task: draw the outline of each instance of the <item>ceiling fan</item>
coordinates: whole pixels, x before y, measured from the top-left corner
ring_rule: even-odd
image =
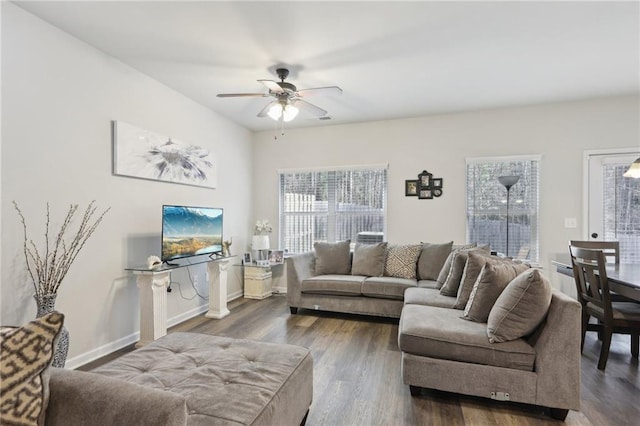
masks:
[[[281,120],[287,122],[293,120],[298,113],[298,109],[302,109],[317,117],[322,117],[326,115],[327,111],[302,99],[317,95],[334,94],[342,94],[342,89],[337,86],[322,87],[298,90],[295,85],[284,81],[289,74],[289,70],[285,68],[277,68],[276,72],[281,81],[277,82],[272,80],[256,80],[268,88],[268,93],[238,93],[218,94],[217,97],[271,97],[276,98],[265,106],[256,116],[261,117],[268,116],[277,121]]]

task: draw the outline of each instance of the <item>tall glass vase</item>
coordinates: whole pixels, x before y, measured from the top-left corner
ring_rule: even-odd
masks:
[[[66,327],[63,326],[60,332],[58,339],[52,364],[53,367],[64,368],[69,348],[69,333]],[[55,303],[57,294],[46,294],[39,296],[34,296],[37,306],[37,317],[41,317],[55,310]]]

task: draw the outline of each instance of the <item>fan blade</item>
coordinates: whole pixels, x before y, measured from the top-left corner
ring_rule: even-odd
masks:
[[[283,93],[284,91],[277,82],[270,80],[256,80],[266,86],[271,92],[279,93]]]
[[[268,94],[260,93],[228,93],[226,94],[217,94],[216,96],[221,98],[232,97],[263,97],[268,96]]]
[[[321,117],[327,114],[327,111],[310,103],[300,99],[297,99],[291,102],[293,104],[301,109],[310,113],[318,117]]]
[[[271,101],[273,102],[269,102],[257,115],[259,117],[264,117],[268,116],[268,112],[271,106],[278,102],[279,101]]]
[[[321,87],[317,88],[303,89],[296,92],[299,97],[309,97],[317,95],[339,95],[343,93],[342,89],[337,86],[330,86],[328,87]]]

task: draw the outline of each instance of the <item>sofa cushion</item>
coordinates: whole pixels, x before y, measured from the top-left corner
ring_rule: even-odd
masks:
[[[529,269],[529,264],[517,264],[510,262],[505,262],[495,263],[487,262],[483,268],[474,286],[467,304],[465,308],[463,318],[473,321],[486,323],[490,312],[497,299],[509,283],[521,273]]]
[[[414,304],[450,308],[451,308],[455,302],[455,298],[441,295],[439,290],[434,288],[410,288],[406,289],[404,296],[404,304]]]
[[[551,302],[551,287],[547,279],[536,269],[529,269],[521,274],[509,283],[497,300],[490,312],[487,323],[487,334],[491,343],[511,341],[528,335],[534,331],[545,317]]]
[[[423,288],[435,289],[439,290],[440,289],[440,285],[437,281],[433,280],[419,280],[418,283],[418,287]]]
[[[366,279],[362,284],[362,294],[366,296],[402,300],[406,289],[416,287],[417,283],[415,280],[393,277],[371,277]]]
[[[416,279],[416,264],[422,248],[422,244],[415,244],[411,245],[388,245],[387,248],[384,271],[384,276],[412,279]]]
[[[354,250],[353,257],[353,261],[351,271],[352,275],[358,275],[376,277],[380,277],[383,275],[386,256],[387,243],[385,242],[374,244],[365,244],[357,243]]]
[[[318,242],[314,243],[314,247],[316,255],[315,270],[315,275],[340,274],[349,274],[351,269],[350,248],[350,240],[346,240],[338,243],[328,243]]]
[[[491,344],[486,337],[486,325],[463,320],[458,310],[452,309],[412,304],[405,304],[401,316],[399,327],[399,346],[401,351],[420,356],[529,371],[533,371],[536,352],[523,338],[507,342]]]
[[[437,280],[438,276],[448,257],[452,250],[453,241],[440,244],[424,243],[417,264],[417,277],[421,280]]]
[[[496,256],[492,256],[489,251],[479,250],[474,250],[469,252],[469,255],[467,259],[461,279],[457,294],[457,301],[453,308],[464,310],[468,301],[474,285],[483,267],[487,261],[495,262],[508,262],[523,263],[520,261],[513,261],[507,258],[500,258]]]
[[[340,295],[353,295],[357,296],[361,295],[361,288],[366,276],[340,275],[319,275],[303,280],[301,284],[301,292],[304,293],[327,294]]]
[[[49,368],[53,358],[56,342],[64,321],[64,315],[55,311],[38,318],[21,327],[0,327],[0,376],[0,424],[25,425],[43,425],[45,421],[45,414],[49,399]]]

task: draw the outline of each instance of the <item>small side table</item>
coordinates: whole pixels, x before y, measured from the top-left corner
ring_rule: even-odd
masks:
[[[264,299],[272,295],[272,272],[270,267],[257,266],[253,265],[244,265],[244,297],[252,299]]]

